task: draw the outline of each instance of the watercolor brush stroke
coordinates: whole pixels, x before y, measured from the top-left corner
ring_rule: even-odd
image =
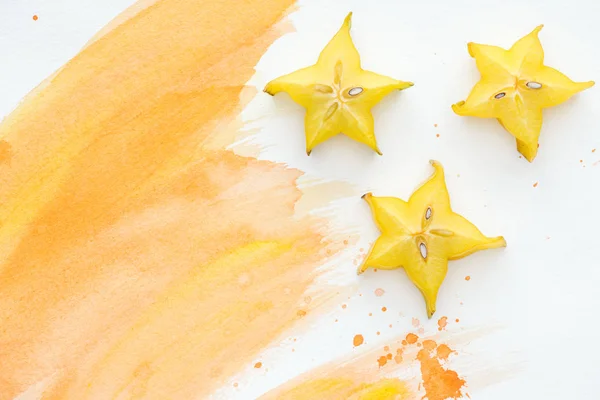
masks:
[[[324,237],[323,228],[328,222],[312,216],[298,217],[293,207],[302,195],[295,182],[301,173],[270,162],[240,157],[222,148],[232,143],[239,125],[240,99],[249,96],[243,89],[261,55],[282,32],[280,23],[294,3],[289,0],[224,0],[216,2],[189,0],[161,0],[130,10],[96,37],[74,58],[27,97],[0,126],[2,155],[0,178],[0,399],[12,399],[21,394],[43,399],[190,398],[206,396],[252,360],[252,356],[311,310],[301,301],[319,266],[344,246]]]

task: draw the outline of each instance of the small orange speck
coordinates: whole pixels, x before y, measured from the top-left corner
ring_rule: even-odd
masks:
[[[294,352],[295,352],[295,349],[293,347],[291,351]]]
[[[377,272],[377,269],[373,269],[374,272]]]
[[[238,383],[236,382],[232,384],[234,385],[233,386],[237,388],[238,387]]]
[[[394,361],[398,364],[400,364],[402,361],[402,357],[401,355],[397,355],[394,357]]]
[[[343,241],[344,245],[348,245],[349,241],[348,243],[348,240],[345,240]]]
[[[538,186],[538,182],[535,182],[533,185],[534,188]]]
[[[391,325],[390,323],[389,328],[392,328],[392,324]]]
[[[382,307],[381,311],[382,309],[382,312],[386,312],[387,310],[387,308],[386,307]]]
[[[418,338],[418,336],[412,333],[408,333],[406,337],[406,342],[409,344],[413,344],[417,342]]]
[[[434,124],[434,128],[435,126],[437,129],[438,125],[439,124]]]
[[[458,318],[454,321],[457,323],[461,322],[460,321]]]
[[[537,145],[537,148],[541,147],[540,146],[539,142]]]
[[[460,304],[461,305],[465,304],[461,301]]]
[[[258,369],[262,367],[262,363],[261,362],[257,362],[254,366],[254,368],[257,368]]]
[[[298,310],[297,313],[298,316],[302,317],[306,315],[306,311],[302,310]]]
[[[336,324],[338,321],[338,319],[335,319]]]
[[[592,153],[596,152],[596,151],[595,147],[593,150],[592,148]]]
[[[440,135],[441,134],[436,134],[436,138],[437,136],[439,139]]]
[[[438,320],[438,330],[440,331],[446,328],[447,324],[447,319],[449,319],[445,316],[444,316]]]
[[[523,156],[519,155],[519,158],[522,159],[522,157]]]
[[[375,291],[375,295],[379,297],[380,297],[386,292],[383,289],[379,288],[378,287]]]
[[[372,316],[372,313],[369,313],[369,316]]]
[[[341,308],[342,307],[344,309],[348,308],[347,307],[347,305],[346,304],[342,304]]]
[[[364,252],[364,248],[360,248],[359,250],[361,253]]]
[[[293,341],[296,342],[297,340],[297,338],[294,338]]]
[[[466,276],[465,279],[466,281],[470,281],[471,277],[470,276]]]
[[[384,346],[384,351],[387,351],[385,352],[389,351],[389,346]]]
[[[387,359],[390,360],[391,360],[393,356],[392,355],[391,353],[388,353],[386,356]]]
[[[380,332],[378,331],[375,333],[378,335],[380,335]]]
[[[37,15],[33,15],[33,20],[36,21],[38,20],[38,16]]]
[[[406,346],[407,345],[407,341],[405,340],[403,340],[402,343],[403,346]]]
[[[387,362],[387,360],[386,356],[381,356],[378,360],[379,367],[383,367]]]
[[[362,345],[364,343],[364,339],[362,335],[360,334],[356,334],[353,339],[353,343],[355,347]]]
[[[583,160],[581,159],[578,161],[581,163],[583,163]]]

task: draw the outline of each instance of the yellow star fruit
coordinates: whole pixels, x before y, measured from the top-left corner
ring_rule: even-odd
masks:
[[[594,81],[584,82],[574,82],[557,70],[544,65],[544,53],[538,34],[544,25],[540,25],[527,35],[519,40],[508,50],[495,46],[472,43],[467,44],[469,53],[475,59],[477,67],[481,75],[481,79],[473,88],[467,99],[451,106],[457,115],[498,119],[501,125],[516,138],[518,151],[531,163],[538,152],[538,141],[542,125],[542,109],[552,107],[564,102],[577,93],[594,85]]]
[[[349,13],[340,29],[322,51],[316,64],[277,78],[267,84],[264,91],[272,96],[282,91],[288,93],[293,100],[306,109],[305,121],[306,151],[308,156],[316,146],[341,133],[357,141],[365,144],[381,155],[374,132],[374,120],[370,110],[387,95],[394,90],[402,90],[414,85],[409,82],[405,82],[362,69],[359,55],[350,35],[351,19],[352,13]]]
[[[481,250],[503,247],[507,244],[502,236],[491,238],[485,236],[468,220],[452,211],[441,164],[435,161],[431,161],[435,171],[431,177],[411,195],[408,201],[392,197],[376,197],[367,192],[363,197],[369,205],[381,235],[376,241],[358,271],[359,275],[369,268],[389,270],[403,267],[410,279],[422,293],[426,303],[427,314],[430,319],[435,311],[438,291],[446,275],[448,261],[459,259]]]

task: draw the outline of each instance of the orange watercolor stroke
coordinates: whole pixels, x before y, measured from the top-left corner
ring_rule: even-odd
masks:
[[[273,27],[287,15],[293,0],[223,0],[216,2],[189,0],[159,0],[134,9],[107,28],[49,80],[41,84],[0,126],[0,133],[5,155],[0,158],[0,387],[0,399],[11,399],[26,391],[41,391],[43,399],[88,398],[187,398],[207,396],[233,374],[252,364],[256,355],[285,329],[312,310],[301,301],[324,259],[340,250],[321,235],[325,222],[312,217],[296,218],[294,207],[301,194],[295,183],[300,173],[272,163],[243,158],[221,149],[232,142],[246,82],[252,77],[256,63],[282,30]]]

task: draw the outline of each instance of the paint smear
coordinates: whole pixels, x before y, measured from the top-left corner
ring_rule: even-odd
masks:
[[[272,395],[268,395],[261,397],[261,399],[298,400],[333,399],[364,400],[374,400],[393,399],[398,400],[409,399],[408,391],[402,381],[398,379],[384,379],[371,383],[358,383],[356,379],[340,377],[341,378],[329,378],[310,380],[287,391],[278,393],[276,397]]]
[[[127,19],[119,18],[70,62],[30,94],[0,126],[5,162],[0,163],[0,377],[0,399],[10,399],[29,390],[41,391],[44,399],[128,398],[202,398],[243,368],[251,368],[261,349],[311,309],[302,300],[325,256],[339,250],[319,233],[328,222],[294,215],[294,206],[302,194],[295,185],[300,173],[275,164],[243,158],[221,149],[231,143],[240,124],[237,116],[251,91],[243,91],[259,59],[282,29],[272,29],[286,14],[292,0],[224,0],[216,2],[189,0],[162,0],[146,5]]]

